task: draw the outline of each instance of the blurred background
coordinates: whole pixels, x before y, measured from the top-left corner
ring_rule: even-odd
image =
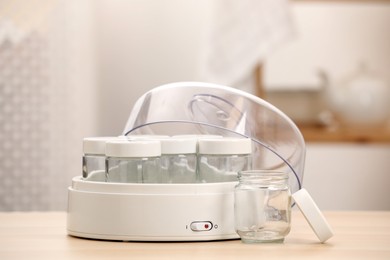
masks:
[[[340,0],[242,0],[168,0],[164,1],[140,0],[0,0],[0,211],[67,210],[67,189],[73,176],[81,175],[82,138],[89,136],[115,136],[121,134],[134,103],[143,93],[162,84],[180,81],[205,81],[231,86],[260,96],[278,107],[293,119],[301,130],[307,143],[307,154],[303,186],[309,190],[322,210],[390,210],[390,47],[390,1]]]

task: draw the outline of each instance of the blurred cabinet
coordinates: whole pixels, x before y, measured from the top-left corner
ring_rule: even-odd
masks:
[[[390,210],[390,191],[388,187],[390,180],[389,167],[390,169],[390,144],[368,143],[307,143],[307,148],[305,170],[303,180],[303,185],[311,194],[321,210]]]
[[[333,129],[321,126],[315,125],[308,125],[302,124],[298,126],[304,137],[306,142],[345,142],[368,143],[390,143],[390,129],[386,127],[370,128],[361,129],[357,128],[346,128],[340,127]]]
[[[332,120],[319,120],[319,113],[327,110],[322,103],[321,96],[324,84],[318,72],[322,70],[328,71],[332,75],[346,75],[361,62],[365,62],[374,70],[383,75],[387,75],[390,67],[390,51],[388,27],[390,23],[390,0],[375,1],[335,0],[331,1],[319,0],[296,0],[291,2],[291,12],[297,33],[294,40],[285,44],[267,57],[261,71],[257,73],[257,83],[261,82],[262,86],[257,92],[263,98],[278,107],[296,122],[304,137],[307,142],[366,143],[390,143],[390,117],[385,127],[344,127],[332,124]],[[331,22],[328,17],[332,17]]]

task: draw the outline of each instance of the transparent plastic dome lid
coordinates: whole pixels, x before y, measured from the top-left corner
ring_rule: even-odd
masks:
[[[146,93],[138,99],[133,108],[123,133],[124,135],[137,134],[179,135],[183,134],[204,135],[219,135],[227,137],[247,137],[253,140],[253,169],[262,169],[279,170],[289,173],[289,180],[291,191],[298,191],[301,187],[304,167],[305,153],[305,143],[301,133],[291,119],[278,109],[269,103],[251,94],[232,88],[209,83],[189,82],[179,82],[165,85],[155,88]]]

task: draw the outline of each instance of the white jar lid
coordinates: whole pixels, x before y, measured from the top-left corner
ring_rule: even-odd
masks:
[[[293,198],[298,207],[303,214],[306,219],[317,236],[322,243],[324,242],[333,236],[332,230],[330,226],[316,204],[306,189],[302,189],[292,194]]]
[[[108,141],[106,144],[106,151],[105,155],[109,157],[134,157],[138,158],[147,157],[152,157],[161,156],[161,146],[160,141],[156,140],[133,140],[129,141],[123,140],[119,140],[117,141]]]
[[[252,142],[250,138],[212,138],[208,139],[199,139],[198,144],[199,154],[221,155],[242,154],[250,154],[252,151]]]
[[[173,138],[165,139],[160,139],[161,145],[161,153],[164,154],[195,154],[197,151],[197,139],[195,138],[177,138],[171,137]]]
[[[119,138],[115,137],[88,137],[83,139],[83,153],[86,154],[101,155],[105,155],[106,143],[108,141],[116,140]]]

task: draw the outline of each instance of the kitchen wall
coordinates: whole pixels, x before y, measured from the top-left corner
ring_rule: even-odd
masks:
[[[323,69],[333,77],[337,78],[353,71],[363,62],[374,71],[390,79],[389,73],[390,69],[390,31],[389,27],[390,21],[390,2],[384,1],[294,1],[292,7],[293,20],[296,26],[295,39],[273,53],[267,60],[265,68],[265,87],[271,89],[316,89],[322,84],[318,75],[319,69]]]
[[[205,31],[208,25],[210,1],[166,1],[162,4],[151,1],[117,1],[99,0],[96,5],[97,11],[98,37],[100,60],[100,96],[99,108],[101,133],[105,135],[120,133],[136,98],[151,88],[168,82],[197,80],[201,79],[198,66]],[[361,60],[369,61],[376,69],[389,71],[390,49],[388,28],[390,13],[390,4],[361,2],[353,3],[343,1],[339,3],[320,1],[293,1],[292,13],[296,28],[295,39],[271,53],[265,64],[265,81],[267,89],[310,87],[315,89],[319,87],[319,81],[316,75],[317,65],[334,72],[350,70],[355,63]],[[390,146],[386,144],[381,145],[341,144],[322,144],[308,143],[304,185],[323,209],[368,209],[379,210],[390,209],[390,194],[385,184],[390,182],[389,160],[390,156]]]
[[[390,3],[385,1],[317,1],[296,1],[291,8],[296,26],[296,38],[272,54],[265,63],[264,82],[270,96],[275,102],[283,98],[281,105],[289,115],[303,123],[318,123],[318,113],[325,108],[319,97],[323,85],[317,71],[323,68],[333,79],[349,75],[356,70],[361,63],[365,64],[380,77],[390,81]],[[308,143],[304,185],[311,193],[322,209],[357,209],[390,210],[390,192],[386,187],[390,182],[390,144]],[[284,93],[284,96],[277,98],[278,93]],[[312,101],[302,100],[309,97]],[[314,107],[307,109],[308,104]]]
[[[2,181],[0,188],[0,210],[66,210],[67,189],[72,177],[81,174],[81,140],[83,136],[108,135],[117,135],[121,133],[135,100],[145,92],[159,85],[171,82],[202,80],[200,66],[204,41],[210,21],[211,0],[168,0],[164,1],[144,0],[40,0],[53,6],[43,20],[44,29],[32,30],[32,37],[38,37],[42,44],[37,47],[28,43],[30,37],[26,38],[26,51],[30,50],[31,64],[16,50],[24,44],[0,44],[0,57],[6,57],[11,52],[13,66],[0,71],[0,119],[7,123],[2,123],[0,161],[3,166],[0,170]],[[333,7],[333,3],[311,1],[293,2],[292,13],[296,28],[296,38],[270,53],[266,61],[265,79],[269,90],[293,86],[319,86],[313,71],[317,60],[323,61],[327,70],[336,67],[349,68],[349,64],[361,58],[357,53],[366,54],[377,69],[389,71],[389,43],[388,20],[390,16],[390,4],[379,1],[372,4],[342,0],[342,10]],[[390,210],[389,178],[390,146],[386,144],[322,144],[308,143],[304,185],[311,193],[322,209],[357,209]],[[29,14],[42,14],[35,10],[42,6],[39,0],[34,0],[29,7],[23,1],[0,2],[0,29],[5,28],[2,23],[5,16],[1,4],[14,3]],[[44,79],[39,85],[24,74],[31,68],[20,65],[42,68]],[[348,32],[344,33],[334,23],[340,20],[332,15],[343,11],[360,14],[354,20],[348,15],[341,15]],[[319,42],[334,46],[330,53],[312,47]],[[23,19],[29,16],[16,12],[22,23],[16,25],[19,29],[31,21]],[[333,62],[333,57],[341,57],[346,53],[346,61]],[[307,39],[308,32],[314,38],[300,46],[301,41]],[[339,49],[339,37],[348,49]],[[25,81],[29,84],[22,85],[28,90],[23,90],[19,83]],[[35,100],[41,100],[40,106],[36,106]],[[353,43],[345,42],[346,35],[353,35],[346,37]],[[309,57],[303,57],[301,53],[309,53]],[[333,37],[324,37],[324,31]],[[321,31],[313,27],[315,20],[316,24]],[[29,123],[31,118],[35,120],[33,125]],[[372,37],[380,37],[379,42]]]
[[[178,1],[172,0],[161,3],[150,1],[114,1],[100,0],[95,2],[98,52],[100,58],[99,67],[99,87],[100,99],[99,103],[100,129],[104,135],[121,132],[135,99],[151,88],[168,82],[181,81],[203,80],[200,74],[200,62],[205,36],[210,20],[211,1]],[[283,89],[291,90],[302,89],[318,90],[322,85],[317,71],[322,68],[334,78],[355,70],[362,61],[373,70],[388,78],[390,67],[390,34],[387,26],[390,22],[390,4],[382,1],[358,1],[354,3],[350,1],[294,1],[292,5],[292,20],[295,25],[294,38],[269,54],[264,67],[265,88],[271,91]],[[119,120],[110,120],[114,113]]]
[[[97,17],[96,21],[97,29],[97,40],[100,60],[99,65],[99,90],[100,98],[99,102],[100,128],[102,135],[121,134],[135,100],[148,90],[166,83],[181,81],[199,81],[200,77],[199,64],[201,46],[208,18],[208,1],[203,0],[199,1],[192,0],[188,1],[173,0],[165,1],[144,0],[140,1],[120,1],[100,0],[96,2]]]

